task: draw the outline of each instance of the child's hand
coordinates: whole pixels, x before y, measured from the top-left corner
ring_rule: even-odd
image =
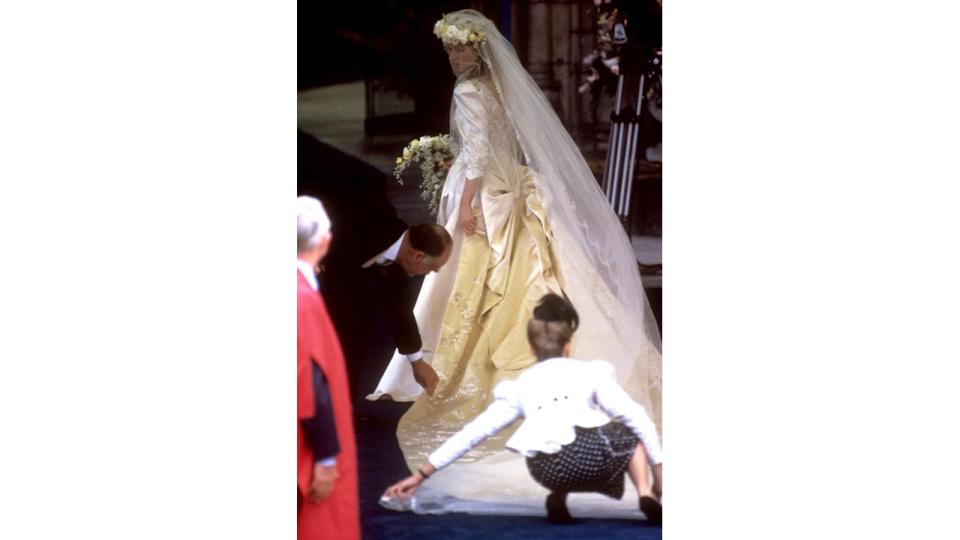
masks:
[[[422,477],[416,474],[410,476],[388,488],[384,493],[384,497],[392,499],[397,498],[408,498],[413,495],[423,482]]]

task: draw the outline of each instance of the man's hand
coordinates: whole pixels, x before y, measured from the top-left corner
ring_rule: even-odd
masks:
[[[310,486],[308,497],[313,502],[320,502],[327,498],[334,488],[335,480],[339,477],[336,465],[325,467],[317,463],[314,468],[313,477]]]
[[[432,366],[422,359],[410,363],[411,365],[416,382],[422,386],[430,396],[432,396],[438,383],[438,377]]]

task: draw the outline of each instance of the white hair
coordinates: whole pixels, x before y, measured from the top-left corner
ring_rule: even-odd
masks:
[[[298,227],[297,244],[298,254],[316,247],[324,236],[329,233],[331,224],[328,216],[322,204],[318,199],[307,196],[299,196],[297,200],[297,223]]]

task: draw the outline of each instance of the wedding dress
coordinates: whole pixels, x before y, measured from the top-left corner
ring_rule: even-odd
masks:
[[[422,392],[404,358],[395,354],[371,399],[416,400],[397,426],[398,441],[411,471],[426,461],[426,456],[480,413],[493,400],[493,388],[501,381],[514,378],[535,362],[525,333],[534,305],[548,291],[567,295],[580,314],[581,325],[574,337],[573,357],[605,359],[615,365],[619,384],[649,412],[660,432],[660,344],[657,328],[644,293],[632,247],[577,148],[507,42],[488,19],[469,9],[446,16],[452,20],[482,25],[489,38],[480,48],[488,76],[462,76],[455,88],[451,110],[451,129],[455,158],[444,184],[437,220],[453,235],[454,250],[446,266],[425,278],[415,309],[425,355],[441,379],[433,397]],[[529,478],[523,457],[503,449],[516,424],[488,440],[425,482],[411,502],[412,510],[423,513],[457,512],[543,515],[546,490]],[[616,503],[599,495],[575,494],[568,500],[572,515],[638,517],[635,493]],[[460,199],[467,178],[483,178],[474,206],[478,232],[466,236],[458,225]]]

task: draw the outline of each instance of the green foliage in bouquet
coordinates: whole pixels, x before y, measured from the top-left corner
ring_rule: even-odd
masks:
[[[418,162],[421,173],[420,189],[422,198],[428,202],[429,210],[433,216],[437,215],[444,182],[453,157],[450,147],[450,135],[438,135],[436,136],[424,136],[413,140],[404,148],[401,156],[396,158],[395,177],[402,186],[403,182],[403,173],[411,163]]]

